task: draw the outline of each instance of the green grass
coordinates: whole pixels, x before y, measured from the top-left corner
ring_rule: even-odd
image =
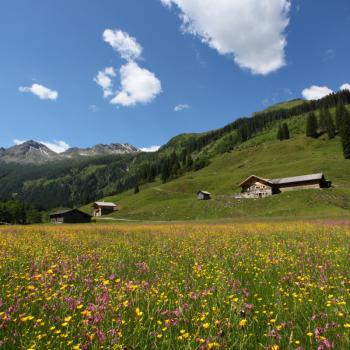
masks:
[[[192,172],[180,178],[165,184],[158,182],[140,187],[140,193],[135,195],[132,190],[119,195],[105,198],[106,201],[112,201],[118,204],[122,209],[111,217],[141,220],[183,220],[252,217],[281,216],[348,216],[350,199],[350,162],[343,159],[341,147],[339,139],[329,140],[325,137],[315,140],[306,138],[301,135],[287,141],[265,141],[256,145],[246,146],[241,149],[215,157],[208,167],[197,172]],[[268,178],[275,178],[306,174],[322,172],[333,182],[333,188],[324,190],[308,190],[285,193],[264,199],[254,200],[227,198],[223,196],[236,194],[240,191],[238,184],[249,175],[254,174]],[[213,199],[209,201],[197,201],[196,192],[200,189],[204,189],[213,193]],[[86,205],[85,210],[91,210]]]
[[[350,217],[350,161],[344,159],[339,136],[330,141],[327,136],[323,135],[317,139],[307,138],[304,134],[306,123],[306,115],[300,115],[287,120],[292,138],[283,142],[276,140],[277,122],[251,139],[238,145],[233,152],[217,155],[216,149],[219,140],[208,145],[203,152],[209,155],[211,163],[208,167],[196,172],[190,172],[179,178],[163,184],[158,181],[152,184],[140,186],[140,193],[135,195],[132,190],[104,199],[116,203],[120,206],[120,210],[109,217],[113,219],[120,219],[160,221],[167,220],[212,220],[226,218],[235,219],[239,218],[300,217]],[[298,191],[277,195],[270,198],[256,200],[248,199],[237,200],[228,197],[240,192],[239,183],[252,174],[268,178],[276,178],[302,175],[322,172],[333,184],[332,189]],[[209,201],[197,201],[196,194],[199,189],[207,190],[213,194],[213,199]],[[91,207],[88,205],[82,208],[89,212]],[[291,101],[292,105],[301,101]],[[335,109],[330,111],[334,115]]]

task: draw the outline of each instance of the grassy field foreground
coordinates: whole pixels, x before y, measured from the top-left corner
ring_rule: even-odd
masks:
[[[111,225],[12,227],[0,228],[0,348],[7,349],[204,349],[350,349],[350,279],[349,260],[350,232],[348,223],[324,222],[315,223],[289,222],[276,224],[174,225]]]

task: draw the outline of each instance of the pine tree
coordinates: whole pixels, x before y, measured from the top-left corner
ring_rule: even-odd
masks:
[[[278,128],[277,135],[277,139],[281,141],[283,140],[283,130],[281,124],[280,124]]]
[[[186,166],[187,170],[191,170],[193,166],[193,160],[191,156],[192,155],[188,155],[186,161]]]
[[[343,151],[344,156],[346,159],[350,159],[350,113],[345,109],[342,115],[342,120],[340,132],[341,137],[342,141]]]
[[[342,103],[338,103],[336,110],[336,128],[339,133],[341,132],[343,120],[345,115],[346,115],[347,111],[345,107]]]
[[[163,183],[167,182],[171,175],[171,170],[170,165],[169,158],[165,158],[163,161],[162,167],[161,170],[161,179]]]
[[[314,113],[312,112],[308,115],[307,119],[306,134],[306,136],[314,138],[317,138],[318,135],[317,130],[318,128],[317,119]]]
[[[288,127],[287,123],[283,123],[282,128],[282,135],[284,140],[286,140],[290,138],[289,128]]]
[[[322,133],[326,132],[327,128],[327,120],[326,109],[321,109],[319,117],[319,126],[321,133]]]
[[[140,192],[139,185],[137,184],[134,189],[134,194],[136,194]]]
[[[331,115],[329,109],[325,109],[324,111],[325,119],[325,131],[327,132],[328,136],[329,139],[333,139],[335,137],[336,133],[335,127],[332,116]]]
[[[151,183],[152,182],[154,182],[156,177],[157,173],[155,166],[156,165],[151,165],[149,169],[147,180],[147,181]]]

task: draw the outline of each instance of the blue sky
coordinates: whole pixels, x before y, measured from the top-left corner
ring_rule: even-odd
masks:
[[[65,145],[85,147],[100,143],[125,142],[141,147],[163,144],[179,133],[204,131],[220,127],[242,116],[247,116],[273,103],[300,97],[317,98],[328,92],[350,87],[349,67],[350,49],[348,35],[350,27],[350,4],[349,0],[293,1],[289,4],[288,0],[253,0],[245,3],[240,0],[232,0],[231,4],[222,0],[75,0],[3,0],[0,15],[0,40],[1,44],[0,67],[0,91],[1,111],[0,146],[9,147],[17,140],[33,139],[50,143],[61,141],[56,149],[65,149]]]

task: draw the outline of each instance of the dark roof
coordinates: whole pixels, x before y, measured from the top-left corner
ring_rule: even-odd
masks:
[[[321,180],[325,177],[324,176],[322,173],[318,173],[316,174],[312,174],[300,176],[291,177],[278,179],[273,179],[269,181],[274,184],[285,184],[299,182],[310,181],[317,180]]]
[[[87,217],[92,217],[91,215],[84,212],[80,210],[75,208],[75,209],[64,210],[62,211],[51,213],[49,215],[50,217],[59,216],[65,216],[63,215],[68,214],[72,212],[76,212],[82,214]]]

